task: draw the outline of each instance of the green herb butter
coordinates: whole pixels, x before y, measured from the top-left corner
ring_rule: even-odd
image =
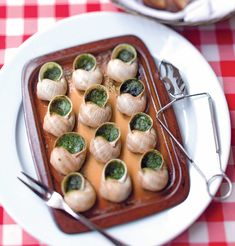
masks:
[[[107,140],[107,141],[111,142],[117,139],[119,135],[119,130],[112,124],[105,124],[101,126],[97,131],[95,136],[101,136]]]
[[[144,155],[144,156],[141,163],[142,168],[146,168],[157,169],[161,167],[163,161],[162,158],[161,154],[157,152],[153,151],[151,151]]]
[[[131,61],[134,57],[134,54],[128,50],[127,49],[123,49],[118,53],[117,58],[118,59],[122,60],[123,62],[127,62]]]
[[[113,161],[109,163],[106,168],[105,172],[105,176],[106,178],[110,178],[118,180],[124,175],[125,171],[125,169],[122,163],[117,161]]]
[[[85,101],[89,101],[94,103],[99,106],[102,107],[105,105],[107,98],[107,94],[105,90],[101,88],[96,88],[89,91],[89,92],[86,96]]]
[[[70,112],[71,108],[71,104],[69,100],[66,97],[62,96],[64,97],[60,96],[62,97],[58,97],[53,100],[50,105],[50,113],[55,113],[59,115],[64,116],[68,114]]]
[[[65,134],[60,137],[59,138],[56,143],[56,147],[62,147],[66,149],[66,150],[72,154],[80,152],[85,146],[85,142],[83,138],[79,135],[74,133],[69,133]]]
[[[126,81],[121,85],[120,90],[121,93],[127,93],[131,94],[131,95],[136,97],[137,96],[144,90],[144,87],[142,83],[137,79],[130,79]]]
[[[53,80],[55,81],[59,79],[61,75],[61,70],[56,66],[52,66],[54,67],[49,68],[44,72],[43,77],[44,79],[48,79]]]
[[[75,65],[75,69],[82,69],[88,71],[90,71],[94,67],[96,63],[95,59],[92,55],[88,54],[83,54],[79,56],[77,60]]]
[[[150,129],[152,125],[152,122],[150,116],[147,115],[142,113],[137,114],[131,121],[130,124],[131,131],[132,130],[146,131]]]
[[[82,183],[82,179],[80,175],[72,174],[70,175],[69,175],[66,181],[65,186],[65,191],[66,193],[73,190],[79,190],[81,187]]]

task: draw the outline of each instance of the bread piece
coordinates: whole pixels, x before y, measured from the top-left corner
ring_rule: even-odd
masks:
[[[166,9],[167,5],[166,0],[144,0],[144,4],[153,8],[162,9]]]
[[[144,4],[150,7],[163,10],[167,10],[172,12],[176,12],[182,10],[189,2],[189,0],[143,0]]]
[[[173,0],[179,10],[181,10],[186,7],[187,3],[188,5],[189,0]]]

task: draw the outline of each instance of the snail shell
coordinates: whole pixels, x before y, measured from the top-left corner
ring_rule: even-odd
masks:
[[[63,95],[58,95],[60,96],[55,96],[49,103],[47,112],[44,118],[43,127],[44,130],[48,132],[57,137],[65,133],[73,130],[75,123],[75,115],[73,111],[73,105],[71,101],[68,97]]]
[[[73,68],[74,70],[72,76],[72,80],[74,84],[76,89],[81,90],[85,90],[89,87],[94,84],[101,84],[103,79],[103,75],[101,71],[97,65],[96,59],[93,55],[89,54],[81,54],[76,57],[73,64]]]
[[[126,115],[130,116],[138,112],[142,112],[145,110],[147,101],[145,88],[144,83],[137,79],[130,79],[125,81],[124,81],[120,87],[119,91],[119,95],[117,98],[117,107],[120,112]]]
[[[67,82],[64,77],[63,69],[62,68],[58,63],[54,62],[47,62],[40,68],[37,86],[37,95],[39,99],[49,101],[53,98],[58,95],[65,95],[67,91]]]
[[[83,212],[89,210],[95,203],[96,199],[96,195],[95,191],[93,187],[88,180],[84,178],[82,174],[77,172],[73,172],[64,177],[63,181],[62,182],[61,187],[64,197],[65,202],[67,203],[70,208],[76,212]]]
[[[79,171],[85,161],[87,148],[87,144],[85,140],[82,136],[77,133],[73,132],[69,132],[61,136],[56,140],[55,145],[51,153],[50,160],[50,162],[55,169],[61,174],[65,175],[71,172],[78,171]]]
[[[138,69],[137,54],[137,53],[134,47],[128,44],[119,44],[119,45],[115,47],[111,55],[111,59],[108,64],[107,67],[107,75],[112,79],[120,83],[126,80],[136,77]]]
[[[157,135],[155,130],[153,127],[153,123],[152,118],[148,115],[144,113],[141,112],[134,115],[132,117],[129,123],[129,128],[126,140],[127,146],[127,147],[131,152],[136,153],[145,153],[146,151],[155,147],[157,142]]]
[[[167,168],[164,162],[164,160],[162,154],[158,151],[153,149],[148,151],[142,156],[140,163],[140,169],[138,172],[138,179],[142,187],[147,190],[154,191],[159,191],[166,187],[169,177]]]
[[[108,161],[119,156],[121,151],[120,130],[114,123],[109,122],[103,124],[99,127],[97,129],[95,133],[95,137],[91,140],[90,147],[90,151],[93,155],[94,157],[97,161],[106,163]]]
[[[127,170],[127,166],[126,166],[125,162],[119,159],[113,159],[106,163],[106,164],[103,169],[101,180],[99,191],[101,196],[107,200],[118,203],[123,201],[127,199],[130,194],[132,190],[132,185],[130,177]],[[118,172],[117,168],[119,168]]]
[[[110,105],[107,101],[108,101],[109,95],[107,90],[105,86],[99,85],[93,85],[87,89],[84,95],[84,100],[80,106],[79,112],[78,119],[82,124],[95,128],[102,124],[102,123],[106,122],[110,120],[112,115],[112,109]]]

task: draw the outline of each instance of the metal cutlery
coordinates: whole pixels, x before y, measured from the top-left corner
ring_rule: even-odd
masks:
[[[94,224],[87,218],[81,214],[77,213],[74,212],[65,202],[63,198],[60,194],[49,188],[47,186],[31,177],[27,174],[23,172],[20,172],[25,176],[33,183],[43,190],[42,192],[32,186],[19,177],[17,178],[45,202],[49,207],[62,210],[66,212],[72,216],[74,218],[86,226],[90,229],[98,232],[108,240],[114,244],[114,245],[121,246],[126,246],[128,245],[115,238],[106,232],[101,228]]]
[[[164,60],[159,64],[159,74],[162,81],[163,81],[171,99],[173,99],[168,104],[164,106],[157,112],[156,117],[158,121],[164,129],[187,158],[189,162],[197,171],[204,180],[206,184],[208,194],[213,200],[217,201],[221,201],[227,199],[231,195],[232,189],[232,184],[230,180],[223,170],[221,162],[221,151],[214,112],[214,108],[212,99],[210,95],[205,92],[193,94],[187,94],[185,82],[183,80],[178,69],[172,64]],[[209,106],[210,115],[212,128],[213,128],[213,133],[215,145],[215,148],[219,164],[220,173],[216,174],[209,178],[206,177],[206,176],[200,168],[191,157],[187,150],[185,148],[174,136],[165,124],[161,119],[161,114],[166,110],[171,107],[178,101],[185,99],[186,98],[197,97],[202,96],[207,98]],[[218,179],[222,179],[226,181],[228,185],[228,190],[224,195],[218,196],[212,194],[211,188],[211,184]]]

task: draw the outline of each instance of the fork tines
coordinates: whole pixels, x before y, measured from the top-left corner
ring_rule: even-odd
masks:
[[[35,184],[39,186],[40,188],[44,190],[44,192],[41,192],[30,185],[22,179],[20,177],[16,177],[23,183],[36,194],[43,199],[47,198],[46,197],[46,193],[50,193],[51,192],[49,188],[37,180],[33,178],[27,174],[22,171],[20,172],[25,176],[31,181]]]

